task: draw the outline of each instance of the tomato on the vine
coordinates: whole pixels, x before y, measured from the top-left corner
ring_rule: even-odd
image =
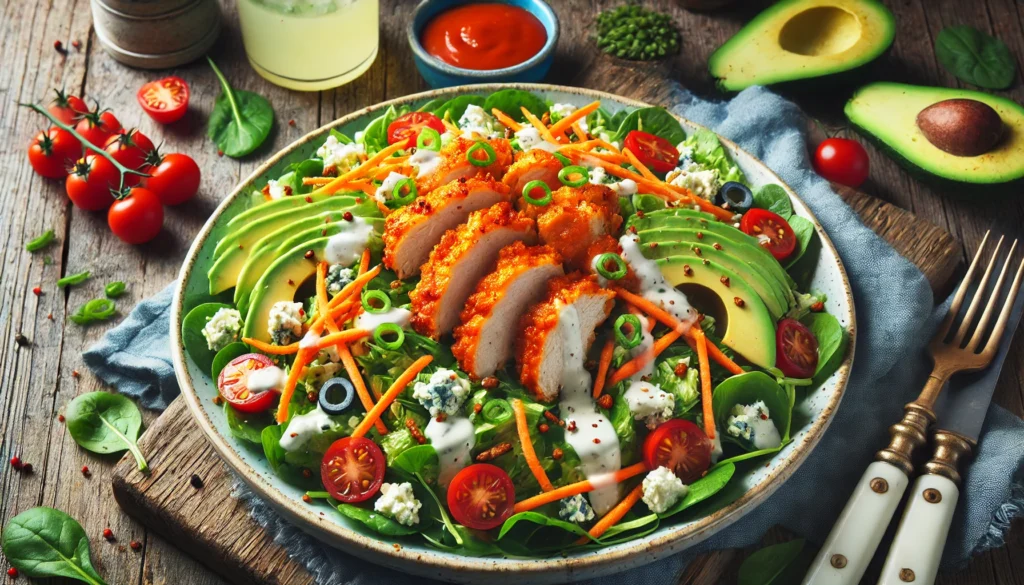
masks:
[[[104,146],[105,150],[116,160],[125,167],[134,170],[140,169],[146,161],[147,157],[155,148],[153,142],[137,129],[131,129],[121,131],[110,136]],[[127,185],[130,179],[133,185],[139,181],[139,176],[130,174],[125,177]]]
[[[646,437],[643,448],[644,460],[648,468],[652,470],[663,466],[670,470],[687,485],[701,477],[710,466],[713,444],[710,438],[693,422],[681,419],[672,419],[660,425]]]
[[[118,189],[120,178],[120,171],[109,161],[104,157],[94,154],[90,154],[76,162],[65,182],[66,192],[74,205],[82,209],[93,211],[108,208],[115,199],[110,191]]]
[[[757,239],[762,247],[766,248],[776,259],[782,260],[789,256],[795,250],[797,242],[796,237],[789,223],[780,216],[770,211],[759,208],[753,208],[746,212],[741,219],[740,228],[743,232]]]
[[[410,112],[395,119],[387,128],[388,144],[394,144],[404,142],[407,148],[415,146],[420,132],[425,128],[431,128],[439,133],[444,133],[446,129],[441,119],[435,115],[428,112]]]
[[[254,388],[255,384],[250,384],[250,377],[256,372],[273,366],[273,362],[263,354],[249,353],[240,356],[232,360],[221,370],[217,381],[219,394],[236,410],[246,413],[256,413],[265,411],[272,407],[277,397],[277,392],[273,389]]]
[[[152,240],[161,230],[164,217],[164,211],[159,199],[155,194],[145,188],[135,187],[130,190],[126,196],[115,201],[108,211],[108,224],[112,232],[123,241],[130,244],[140,244]]]
[[[815,171],[824,178],[831,181],[855,188],[859,187],[867,178],[869,174],[869,160],[867,152],[859,142],[853,140],[841,138],[829,138],[820,143],[815,153],[813,163]]]
[[[777,353],[776,366],[787,376],[798,378],[811,378],[814,374],[817,367],[819,356],[819,345],[817,340],[810,329],[795,319],[787,318],[778,322],[776,344]]]
[[[30,144],[28,151],[29,162],[35,171],[42,176],[50,178],[64,178],[76,160],[82,157],[82,144],[70,133],[58,127],[52,127],[48,130],[39,133]]]
[[[622,144],[635,155],[639,161],[655,172],[665,173],[675,168],[678,162],[679,154],[675,146],[667,140],[656,135],[637,130],[628,132]]]
[[[169,124],[182,118],[186,113],[190,95],[189,85],[179,77],[171,76],[158,80],[149,82],[143,85],[137,93],[137,100],[146,113],[157,122],[161,124]]]
[[[100,111],[97,109],[84,114],[75,127],[75,129],[81,136],[94,145],[101,148],[104,147],[110,136],[121,130],[121,124],[111,112],[107,111]]]
[[[447,503],[452,515],[459,523],[472,529],[487,530],[501,525],[513,512],[515,501],[515,490],[511,479],[503,469],[491,464],[477,463],[466,467],[456,474],[448,486]]]
[[[84,100],[76,96],[66,94],[60,90],[56,90],[57,96],[54,100],[48,107],[48,111],[56,118],[63,123],[69,125],[74,124],[81,115],[89,110]]]
[[[177,205],[190,199],[197,193],[200,183],[200,169],[192,158],[184,154],[174,153],[168,155],[151,157],[151,163],[145,170],[150,176],[143,180],[144,186],[154,192],[165,205]]]
[[[325,453],[321,465],[321,478],[323,484],[332,497],[339,501],[351,503],[361,502],[370,499],[379,491],[384,478],[386,464],[384,455],[379,447],[371,440],[364,437],[344,437],[334,442]]]

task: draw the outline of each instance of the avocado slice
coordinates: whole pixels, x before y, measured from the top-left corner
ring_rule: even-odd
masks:
[[[708,68],[724,91],[738,91],[753,85],[768,85],[807,79],[846,76],[877,58],[889,48],[893,41],[896,29],[894,15],[878,0],[782,0],[763,11],[711,55]]]
[[[316,203],[332,197],[345,196],[367,198],[367,194],[361,191],[339,191],[333,194],[321,193],[314,193],[285,197],[269,201],[263,201],[243,211],[228,221],[227,226],[231,227],[242,226],[261,216],[303,206],[309,203]],[[258,191],[253,195],[260,196]]]
[[[776,355],[775,322],[759,295],[735,273],[714,262],[707,260],[694,263],[692,258],[682,256],[662,258],[656,261],[666,280],[690,296],[694,293],[687,288],[698,287],[706,289],[720,299],[725,316],[723,327],[716,323],[716,334],[720,335],[724,344],[752,363],[763,368],[774,367]],[[722,281],[722,277],[727,277],[731,283],[727,287]],[[248,328],[250,319],[245,321]]]
[[[977,91],[880,82],[870,84],[858,89],[845,106],[845,114],[858,131],[874,141],[912,172],[941,186],[962,187],[980,185],[1007,185],[1024,177],[1024,108],[1011,100]],[[916,124],[917,115],[928,106],[950,99],[969,99],[985,103],[997,112],[1006,127],[1002,140],[989,152],[976,156],[957,156],[946,152],[933,145],[923,134]]]

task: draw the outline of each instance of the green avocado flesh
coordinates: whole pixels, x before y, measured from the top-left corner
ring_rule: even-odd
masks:
[[[878,0],[784,0],[768,7],[711,55],[708,68],[723,90],[738,91],[753,85],[766,85],[829,76],[850,71],[867,64],[878,57],[892,44],[895,33],[895,20],[891,12]]]
[[[982,184],[995,185],[1013,182],[1024,177],[1024,108],[1011,100],[976,91],[881,82],[869,84],[857,90],[845,107],[845,115],[859,131],[878,143],[908,169],[924,177],[965,186]],[[928,106],[950,99],[968,99],[982,102],[990,106],[998,113],[1004,124],[1003,138],[992,151],[976,156],[958,156],[945,152],[932,144],[917,126],[917,115]]]

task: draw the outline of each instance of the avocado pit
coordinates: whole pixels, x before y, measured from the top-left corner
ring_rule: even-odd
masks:
[[[998,113],[989,105],[976,100],[960,98],[954,98],[938,102],[922,110],[916,117],[916,124],[928,141],[941,150],[956,156],[969,157],[978,156],[991,151],[999,142],[1003,135],[1004,125]]]

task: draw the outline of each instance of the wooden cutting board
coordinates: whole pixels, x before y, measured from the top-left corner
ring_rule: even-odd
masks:
[[[183,400],[179,397],[142,436],[139,443],[153,470],[148,476],[139,473],[132,458],[123,459],[114,471],[113,492],[121,508],[236,585],[312,585],[312,580],[301,563],[288,558],[287,554],[248,514],[246,507],[231,496],[233,477],[193,422]],[[947,291],[960,257],[960,246],[949,233],[905,211],[864,193],[840,186],[833,186],[868,226],[922,270],[937,293]],[[599,67],[590,68],[574,85],[593,88],[657,104],[668,105],[669,89],[664,71],[657,67],[635,67],[606,57]],[[679,578],[679,583],[706,585],[732,582],[743,551],[728,550],[709,553],[696,559]]]

